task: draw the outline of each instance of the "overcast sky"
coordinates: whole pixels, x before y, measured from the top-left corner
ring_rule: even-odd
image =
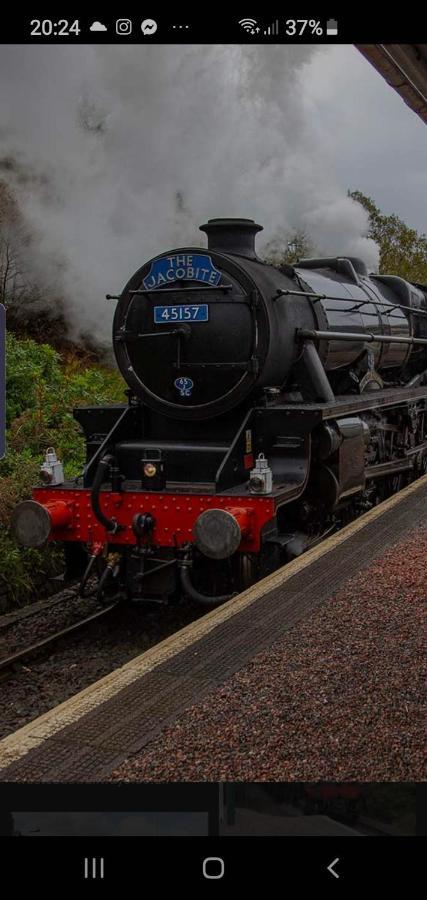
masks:
[[[71,335],[92,334],[109,346],[112,308],[105,309],[105,293],[116,293],[143,261],[173,247],[205,245],[197,227],[209,217],[238,216],[255,218],[265,227],[256,244],[259,253],[282,247],[297,229],[307,233],[316,255],[360,256],[372,271],[378,271],[378,247],[367,238],[368,220],[365,211],[347,197],[347,189],[363,191],[386,213],[396,213],[420,232],[427,232],[426,193],[427,127],[352,45],[265,45],[239,46],[104,45],[4,47],[0,59],[0,173],[17,197],[33,242],[25,247],[26,267],[46,298],[62,297]]]
[[[344,186],[360,190],[373,198],[381,209],[388,213],[396,212],[410,225],[423,232],[427,232],[427,127],[362,55],[351,44],[323,48],[308,65],[305,73],[306,99],[310,106],[314,125],[324,140],[329,138],[331,156],[337,176]]]

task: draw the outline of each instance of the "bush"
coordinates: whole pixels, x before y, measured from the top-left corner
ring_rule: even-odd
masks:
[[[31,496],[31,488],[39,479],[39,469],[47,448],[53,445],[64,464],[65,477],[70,478],[81,472],[85,459],[84,437],[72,414],[73,408],[80,405],[103,405],[124,400],[124,384],[117,371],[97,363],[90,363],[68,354],[65,363],[60,354],[49,346],[8,334],[6,341],[6,441],[7,449],[6,456],[0,463],[0,592],[5,584],[14,603],[20,602],[31,594],[39,583],[58,571],[60,552],[53,544],[40,551],[21,548],[15,543],[8,529],[11,513],[17,502]]]
[[[63,561],[62,550],[58,545],[50,544],[41,549],[19,548],[6,527],[0,525],[0,612],[4,612],[12,606],[21,605],[37,598],[34,594],[42,595],[48,592],[49,579],[61,572],[63,568]]]

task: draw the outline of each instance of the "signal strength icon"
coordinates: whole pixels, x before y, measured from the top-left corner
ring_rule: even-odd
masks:
[[[263,33],[264,35],[268,35],[277,36],[279,33],[279,20],[276,20],[270,24],[268,27],[264,29]]]
[[[253,35],[260,31],[257,21],[253,19],[246,18],[246,19],[239,20],[239,24],[245,32]]]

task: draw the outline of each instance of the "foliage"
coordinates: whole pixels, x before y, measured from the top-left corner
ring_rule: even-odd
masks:
[[[47,447],[54,446],[64,465],[65,475],[69,478],[79,474],[84,463],[84,437],[72,414],[73,408],[80,405],[101,405],[124,400],[124,384],[117,371],[69,354],[63,360],[58,352],[45,344],[38,344],[31,339],[20,340],[16,335],[8,333],[7,341],[6,397],[7,453],[0,465],[0,592],[6,583],[16,602],[32,592],[40,579],[57,571],[59,552],[52,544],[42,551],[24,549],[17,546],[8,530],[10,515],[17,502],[30,496],[32,486],[38,481],[39,469]]]
[[[264,251],[263,257],[265,261],[271,265],[278,266],[286,264],[293,265],[299,260],[303,258],[313,256],[314,252],[313,246],[306,232],[297,229],[291,233],[274,239],[267,244]]]
[[[41,461],[44,451],[53,444],[65,465],[66,473],[70,476],[78,473],[84,461],[84,442],[79,428],[72,415],[73,408],[80,405],[97,405],[124,400],[124,384],[116,371],[100,365],[81,365],[71,358],[63,365],[59,353],[47,345],[34,343],[31,339],[20,340],[13,334],[7,334],[6,406],[7,438],[8,455],[0,467],[0,475],[8,475],[20,465],[34,460]]]
[[[368,234],[378,245],[380,249],[380,262],[379,269],[381,273],[397,275],[405,279],[423,284],[427,284],[427,236],[406,225],[396,214],[384,215],[375,204],[373,200],[359,191],[353,191],[348,194],[368,211],[369,219],[369,230]]]
[[[33,597],[37,590],[45,594],[49,579],[60,573],[63,568],[62,550],[56,544],[49,544],[41,549],[25,548],[18,547],[7,528],[0,524],[0,612],[4,612],[10,605],[22,605]]]
[[[427,284],[427,236],[410,227],[396,214],[384,215],[372,199],[359,191],[349,191],[349,196],[365,208],[369,217],[369,230],[367,236],[371,238],[378,244],[380,252],[379,271],[384,274],[397,275],[410,281]],[[276,266],[287,264],[294,265],[302,258],[317,255],[309,235],[305,231],[297,229],[293,232],[280,235],[268,243],[263,254],[266,262]]]

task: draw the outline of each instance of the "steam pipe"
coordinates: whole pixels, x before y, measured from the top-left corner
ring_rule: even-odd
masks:
[[[306,340],[303,349],[301,356],[301,363],[305,365],[306,371],[312,387],[318,399],[324,402],[332,402],[336,399],[321,362],[316,348],[312,340]]]
[[[235,595],[233,594],[218,596],[211,596],[203,594],[196,589],[192,582],[190,573],[191,561],[184,560],[178,563],[181,586],[185,594],[199,604],[208,607],[213,607],[231,599]]]
[[[400,343],[412,345],[427,345],[427,339],[411,337],[406,337],[369,333],[324,331],[307,329],[297,329],[297,337],[310,340],[343,341],[353,342],[354,341],[380,343]]]
[[[100,489],[102,484],[106,478],[114,461],[114,457],[108,454],[101,459],[97,468],[91,492],[91,504],[93,512],[97,519],[106,529],[110,533],[115,534],[124,530],[125,526],[121,525],[114,520],[105,516],[101,509],[99,499]]]

